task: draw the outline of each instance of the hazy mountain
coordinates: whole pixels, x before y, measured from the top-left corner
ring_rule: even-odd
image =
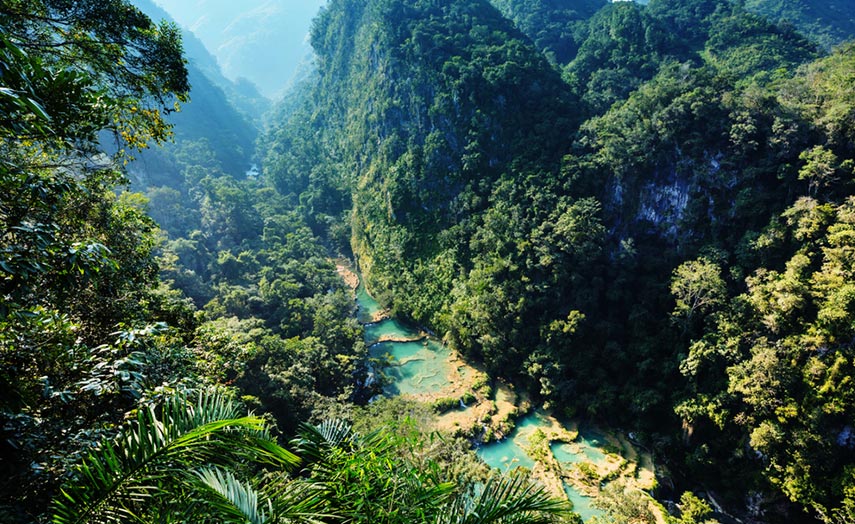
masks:
[[[182,34],[191,87],[190,102],[182,105],[181,111],[170,116],[170,122],[174,124],[175,143],[149,150],[137,155],[137,161],[129,168],[134,177],[148,185],[180,185],[182,177],[181,172],[186,166],[180,159],[192,159],[192,163],[200,162],[199,158],[211,158],[209,165],[233,175],[242,176],[249,167],[254,153],[254,145],[262,116],[268,108],[269,103],[249,81],[231,81],[223,75],[215,58],[209,53],[204,44],[186,28]],[[149,0],[134,0],[134,4],[154,20],[172,20],[169,14]]]
[[[168,11],[178,23],[190,29],[217,58],[224,74],[233,80],[244,77],[256,84],[265,96],[276,97],[289,83],[300,65],[311,54],[307,37],[311,21],[326,0],[246,0],[239,2],[224,0],[157,0],[158,4]]]
[[[745,7],[753,11],[766,16],[775,21],[785,21],[790,23],[825,47],[829,48],[847,40],[851,40],[855,31],[855,2],[848,0],[746,0]]]

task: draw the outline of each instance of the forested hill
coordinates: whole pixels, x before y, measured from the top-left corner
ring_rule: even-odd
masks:
[[[790,511],[788,518],[799,518],[799,509],[834,520],[852,491],[851,402],[852,328],[845,292],[829,282],[849,282],[843,251],[852,165],[852,46],[843,46],[830,57],[791,24],[779,25],[735,3],[719,0],[652,0],[648,6],[623,2],[597,6],[592,3],[520,2],[345,1],[332,1],[312,28],[319,69],[298,109],[290,110],[268,139],[265,172],[280,192],[290,196],[315,230],[346,246],[344,231],[330,225],[349,220],[353,253],[374,294],[400,314],[438,331],[453,348],[569,415],[591,417],[633,429],[672,465],[675,478],[692,479],[723,495],[729,505],[771,512]],[[745,493],[763,494],[750,503]]]
[[[492,0],[491,2],[504,16],[513,21],[518,28],[551,60],[565,65],[575,56],[581,41],[586,37],[589,27],[587,20],[598,10],[607,4],[607,0],[580,0],[572,2],[560,0]]]
[[[746,0],[745,7],[754,12],[766,16],[771,20],[792,24],[804,33],[825,47],[830,48],[845,41],[851,40],[855,30],[855,15],[849,2],[839,2],[819,0]]]
[[[849,3],[805,0],[651,0],[649,4],[587,0],[330,0],[313,23],[311,37],[317,69],[259,124],[263,101],[252,88],[227,81],[206,49],[148,0],[0,0],[0,523],[253,522],[454,523],[579,522],[580,517],[521,474],[490,473],[471,448],[492,435],[477,424],[498,423],[498,403],[513,417],[528,406],[544,407],[561,419],[620,431],[655,458],[658,484],[649,496],[681,502],[657,511],[668,524],[711,524],[714,504],[722,521],[845,524],[855,517],[855,44],[829,45],[853,38]],[[490,409],[471,428],[433,434],[434,410],[458,406],[458,398],[441,398],[432,407],[403,397],[383,398],[388,360],[369,349],[356,315],[347,257],[353,260],[370,292],[400,320],[434,333],[477,370],[472,387]],[[604,512],[597,522],[653,524],[652,499],[581,463],[573,469]],[[544,433],[526,452],[550,456]],[[621,461],[619,475],[633,476],[635,461]],[[519,407],[499,398],[512,389]]]
[[[269,108],[270,102],[258,93],[255,87],[247,82],[235,83],[224,77],[214,57],[192,33],[185,29],[182,36],[192,92],[190,101],[171,117],[175,141],[163,147],[144,151],[135,155],[137,159],[129,168],[129,172],[140,183],[139,187],[168,186],[179,188],[183,185],[183,171],[193,165],[206,165],[207,169],[215,164],[221,171],[239,177],[248,171],[255,157],[255,142],[262,126],[261,117]],[[134,4],[155,21],[172,23],[171,17],[150,0],[134,0]]]

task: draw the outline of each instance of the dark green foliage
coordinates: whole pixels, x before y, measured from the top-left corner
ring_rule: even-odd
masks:
[[[65,487],[55,501],[53,509],[53,523],[58,524],[80,524],[89,522],[118,523],[136,520],[154,520],[180,514],[189,519],[204,518],[212,509],[198,493],[196,469],[208,465],[223,465],[233,468],[255,462],[293,469],[300,463],[297,457],[276,445],[267,432],[267,426],[261,417],[240,415],[241,406],[219,394],[202,393],[195,400],[177,396],[166,399],[162,406],[153,405],[141,407],[132,423],[123,428],[115,442],[103,442],[95,452],[84,459],[73,471],[75,482]]]
[[[430,326],[455,348],[569,414],[594,416],[640,429],[659,452],[686,466],[693,477],[730,496],[752,489],[771,493],[770,481],[793,501],[823,509],[830,499],[843,503],[842,472],[851,462],[840,449],[819,447],[801,464],[826,463],[819,449],[832,449],[843,470],[826,469],[831,482],[790,478],[785,465],[835,424],[822,417],[805,434],[805,446],[785,459],[764,459],[745,451],[747,414],[720,405],[734,396],[735,353],[747,355],[743,342],[709,347],[715,332],[739,339],[748,319],[764,319],[775,309],[753,311],[739,295],[756,285],[773,304],[777,274],[783,274],[800,240],[788,232],[791,223],[821,233],[838,209],[797,199],[800,194],[839,203],[851,192],[852,132],[849,89],[824,84],[825,70],[834,64],[839,86],[853,85],[845,65],[850,49],[810,66],[820,52],[790,26],[775,24],[725,0],[652,0],[649,6],[617,2],[577,17],[570,2],[494,2],[536,44],[534,48],[495,12],[481,3],[400,1],[332,2],[312,31],[320,69],[271,134],[267,170],[276,185],[306,216],[313,230],[340,244],[346,236],[329,221],[349,219],[353,251],[373,291],[397,313]],[[793,358],[777,349],[763,352],[757,369],[783,383],[764,382],[779,398],[803,372],[782,370]],[[821,266],[815,246],[807,260],[791,260],[794,288],[809,294],[807,267]],[[779,321],[789,330],[802,325],[803,315],[820,310],[804,296]],[[844,309],[821,317],[839,328],[847,317],[845,292],[832,300]],[[563,66],[564,86],[549,63],[531,54],[535,48]],[[769,442],[798,441],[791,433],[766,432]],[[695,432],[682,448],[681,424]],[[552,25],[538,22],[547,11],[557,13]]]
[[[606,0],[492,0],[491,3],[506,17],[513,21],[516,25],[550,60],[560,65],[570,62],[575,56],[580,43],[588,33],[587,20],[598,10],[606,4]]]
[[[428,419],[430,409],[399,400],[355,408],[376,392],[367,382],[367,353],[349,294],[329,257],[353,253],[372,289],[394,312],[429,326],[466,357],[530,393],[534,402],[639,431],[638,437],[671,466],[675,482],[714,490],[738,514],[749,491],[759,493],[770,521],[805,510],[827,522],[851,521],[855,504],[853,413],[853,248],[855,153],[855,47],[844,46],[826,58],[791,26],[778,25],[726,0],[654,0],[648,5],[542,2],[405,0],[333,0],[311,29],[319,70],[280,109],[264,143],[263,175],[242,177],[252,154],[253,126],[228,104],[228,93],[189,68],[200,98],[167,152],[147,158],[149,207],[167,232],[163,244],[140,196],[115,191],[122,179],[97,151],[97,132],[112,129],[131,148],[169,136],[162,117],[173,97],[184,100],[187,83],[174,26],[156,26],[123,2],[5,2],[1,8],[0,215],[0,388],[2,516],[22,521],[27,507],[39,518],[70,464],[116,433],[124,417],[139,417],[134,436],[165,420],[155,400],[211,384],[227,385],[289,432],[322,411],[342,411],[367,430],[388,423],[396,430],[358,436],[341,423],[306,429],[297,446],[307,461],[298,478],[256,479],[252,468],[213,463],[181,475],[171,462],[156,504],[142,509],[126,499],[118,508],[156,520],[180,492],[229,521],[304,517],[270,509],[304,498],[311,508],[354,521],[475,521],[503,519],[508,508],[540,522],[563,510],[518,478],[472,485],[483,477],[461,439],[415,438],[399,418]],[[615,519],[650,520],[646,498],[614,489],[604,503]],[[90,481],[157,454],[124,454],[104,443],[105,462],[87,458]],[[686,497],[683,520],[702,520],[709,508]],[[504,494],[520,503],[494,505]],[[68,30],[76,39],[54,47]]]
[[[703,431],[699,439],[714,442],[717,434],[745,439],[772,482],[791,499],[812,508],[824,521],[851,518],[852,448],[849,438],[850,363],[851,317],[848,294],[851,283],[847,250],[851,218],[851,177],[825,179],[821,197],[806,196],[819,192],[816,184],[800,182],[797,197],[752,243],[752,248],[762,253],[769,262],[743,268],[746,283],[727,308],[693,342],[680,370],[689,378],[693,394],[678,407],[679,414]],[[850,89],[841,87],[840,75],[851,75],[853,50],[850,46],[808,67],[781,89],[780,102],[810,122],[811,142],[803,145],[793,168],[801,174],[817,172],[819,163],[831,163],[822,169],[852,169],[853,163],[840,162],[838,155],[851,155],[851,142],[839,140],[836,126],[824,127],[821,116],[830,108],[852,112]],[[694,460],[708,460],[736,454],[713,445],[694,448]]]
[[[567,504],[553,499],[521,475],[491,478],[476,491],[473,484],[458,485],[442,480],[439,465],[425,454],[420,442],[386,430],[359,436],[342,420],[327,420],[316,426],[304,424],[292,444],[299,457],[277,445],[269,436],[267,423],[253,415],[239,417],[239,405],[220,394],[202,393],[195,400],[180,396],[167,397],[161,405],[141,409],[135,422],[122,428],[116,441],[107,441],[81,461],[53,506],[53,522],[60,524],[102,523],[172,519],[237,523],[292,522],[450,523],[486,524],[506,522],[557,523],[570,512]],[[270,473],[265,474],[257,469],[262,463]]]
[[[764,16],[773,21],[792,25],[801,32],[827,49],[846,41],[852,40],[855,29],[855,6],[847,2],[830,2],[822,0],[746,0],[744,4],[747,9]]]

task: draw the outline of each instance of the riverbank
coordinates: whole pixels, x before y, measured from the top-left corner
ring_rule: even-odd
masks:
[[[478,445],[478,453],[489,466],[505,470],[522,466],[555,497],[569,499],[585,521],[603,513],[593,504],[605,485],[619,483],[628,489],[648,492],[656,488],[655,468],[651,456],[639,450],[624,436],[589,426],[581,428],[574,422],[563,424],[548,412],[534,411],[530,401],[511,385],[491,380],[483,369],[464,360],[461,356],[432,337],[424,330],[414,328],[387,316],[386,310],[372,298],[360,281],[358,274],[342,263],[337,262],[337,270],[353,292],[359,309],[357,315],[365,328],[365,337],[373,357],[386,359],[388,363],[383,371],[389,382],[383,392],[388,396],[402,395],[433,407],[437,414],[433,426],[427,429],[466,437]],[[661,507],[651,498],[651,509],[661,524],[666,520]]]

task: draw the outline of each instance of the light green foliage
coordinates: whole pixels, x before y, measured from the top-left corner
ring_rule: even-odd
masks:
[[[653,524],[657,521],[650,507],[651,501],[649,495],[639,490],[629,488],[619,482],[611,482],[601,491],[594,504],[605,512],[605,517],[593,517],[594,524],[602,523],[617,524]]]
[[[538,427],[528,438],[528,445],[525,450],[526,454],[536,461],[542,462],[546,462],[548,458],[552,456],[549,446],[550,442],[543,431]]]
[[[74,470],[75,481],[66,486],[55,500],[53,508],[53,521],[57,524],[78,524],[100,522],[126,522],[130,520],[158,520],[178,513],[189,519],[204,518],[217,512],[203,500],[195,469],[210,464],[218,464],[233,468],[252,461],[269,464],[285,469],[296,468],[300,459],[276,444],[267,433],[267,426],[261,418],[253,416],[240,416],[240,405],[219,394],[202,393],[193,399],[177,396],[167,399],[162,406],[153,405],[140,408],[134,421],[121,430],[115,441],[102,443],[99,449],[84,459]],[[210,487],[214,481],[234,483],[234,477],[202,475],[202,479]],[[180,500],[177,494],[184,494],[186,499]]]
[[[680,498],[680,517],[679,522],[682,524],[713,524],[718,521],[709,518],[712,513],[712,508],[706,501],[698,497],[691,492],[687,491],[682,494]]]
[[[381,303],[441,334],[453,347],[541,402],[639,431],[640,439],[689,478],[735,502],[754,489],[777,503],[765,509],[773,521],[784,498],[829,522],[852,520],[855,486],[852,475],[855,282],[852,185],[855,46],[844,46],[826,58],[790,26],[774,24],[750,13],[759,3],[721,0],[651,0],[650,5],[581,3],[510,1],[414,0],[333,0],[311,29],[319,69],[277,112],[263,144],[263,175],[242,179],[254,131],[235,111],[188,112],[177,143],[155,158],[148,205],[167,231],[162,248],[142,197],[114,190],[121,177],[95,154],[98,130],[114,130],[134,148],[169,136],[163,113],[187,93],[175,27],[156,27],[124,2],[11,1],[0,7],[2,82],[0,93],[0,251],[0,385],[11,394],[0,399],[2,519],[27,507],[40,514],[68,464],[116,432],[123,417],[171,391],[227,382],[290,432],[303,420],[335,406],[365,429],[403,417],[429,419],[431,410],[400,401],[359,408],[380,386],[366,387],[367,353],[350,298],[329,257],[354,254]],[[481,475],[463,441],[439,436],[413,437],[417,430],[401,424],[392,432],[329,441],[316,450],[304,476],[323,479],[333,502],[324,511],[358,519],[478,521],[465,508],[498,518],[507,507],[486,500],[504,491],[536,505],[545,500],[518,478],[485,484],[486,499],[464,498]],[[254,470],[207,466],[189,480],[227,520],[274,520],[279,485],[254,478]],[[609,520],[650,521],[646,495],[617,489],[605,494]],[[198,76],[200,108],[226,101],[222,93]],[[702,503],[686,499],[687,519],[703,520]]]
[[[713,262],[703,257],[696,260],[685,262],[675,269],[673,275],[671,283],[671,292],[676,301],[675,310],[671,313],[675,318],[683,320],[685,327],[699,316],[703,316],[710,313],[722,305],[725,297],[726,287],[721,275],[721,269]]]

